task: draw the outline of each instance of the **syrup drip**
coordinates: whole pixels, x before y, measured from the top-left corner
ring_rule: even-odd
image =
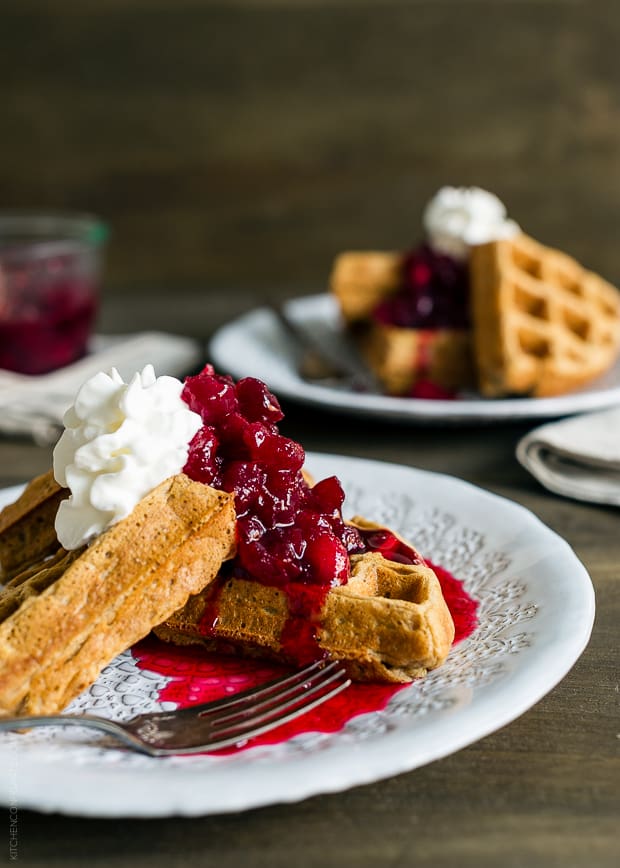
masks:
[[[170,682],[158,693],[161,702],[173,702],[180,708],[220,698],[266,682],[289,671],[286,667],[268,662],[206,653],[198,647],[169,645],[150,636],[136,645],[132,651],[138,667],[171,678]],[[354,716],[384,709],[393,695],[409,685],[403,684],[353,683],[349,688],[317,708],[295,720],[244,744],[216,752],[220,754],[229,754],[262,744],[278,744],[304,732],[337,732]],[[455,643],[467,638],[477,627],[477,603],[465,590],[462,582],[445,569],[427,561],[437,574],[446,601],[455,623]],[[414,551],[403,543],[403,548]]]
[[[327,655],[317,642],[317,621],[331,587],[326,584],[288,582],[280,586],[287,596],[289,615],[280,636],[280,645],[284,655],[301,667]],[[362,550],[381,553],[386,559],[409,565],[424,564],[424,559],[417,551],[386,529],[358,529]],[[207,638],[217,638],[217,627],[219,618],[220,596],[226,581],[226,566],[210,594],[198,628],[200,633]],[[232,574],[243,578],[254,578],[237,566],[233,566]]]
[[[434,336],[434,332],[429,330],[419,330],[417,333],[416,352],[415,365],[418,375],[418,380],[425,380],[430,379],[430,375],[432,358],[432,345]]]
[[[416,380],[411,388],[410,396],[414,398],[436,400],[455,400],[457,395],[455,390],[445,388],[434,381],[432,377],[433,343],[437,332],[430,330],[419,330],[417,334],[416,351],[414,365],[416,372]]]
[[[289,615],[280,634],[280,647],[289,660],[294,660],[301,667],[324,657],[326,653],[319,646],[316,639],[317,628],[313,619],[321,610],[330,588],[322,585],[305,585],[300,583],[290,582],[280,586],[287,596]],[[227,574],[220,575],[212,585],[206,604],[198,625],[198,632],[207,639],[218,638],[218,628],[221,594],[227,579]],[[243,578],[252,578],[237,569],[232,573]]]
[[[412,546],[399,538],[389,530],[380,528],[374,529],[363,529],[359,531],[367,551],[381,553],[386,560],[410,565],[423,565],[427,562]]]

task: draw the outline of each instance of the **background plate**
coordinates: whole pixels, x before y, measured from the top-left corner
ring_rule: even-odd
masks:
[[[306,464],[316,479],[337,473],[347,491],[346,514],[360,513],[405,535],[428,557],[452,571],[480,603],[478,628],[468,639],[454,646],[444,666],[395,694],[385,710],[357,716],[337,733],[306,733],[279,744],[259,746],[230,756],[197,756],[155,759],[102,745],[94,734],[79,730],[55,729],[0,735],[0,803],[26,808],[96,816],[139,816],[194,815],[230,812],[342,790],[410,770],[449,754],[485,736],[523,713],[559,682],[580,655],[589,638],[594,616],[594,593],[588,574],[567,543],[522,507],[454,478],[394,464],[310,453]],[[115,660],[70,708],[120,718],[162,707],[157,698],[163,677],[137,669],[129,651]],[[19,489],[0,491],[0,507],[14,499]]]
[[[620,361],[605,375],[587,388],[565,395],[547,398],[484,399],[476,396],[455,400],[428,400],[359,393],[304,381],[298,374],[296,347],[272,311],[266,308],[259,308],[222,327],[214,336],[210,345],[210,354],[217,368],[236,377],[253,376],[265,381],[278,396],[336,411],[413,423],[499,422],[511,419],[550,418],[605,408],[620,403]],[[328,343],[337,344],[341,341],[339,317],[335,301],[329,294],[320,294],[288,301],[286,308],[291,317],[311,333]]]

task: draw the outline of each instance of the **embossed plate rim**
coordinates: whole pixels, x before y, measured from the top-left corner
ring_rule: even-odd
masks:
[[[490,424],[511,419],[551,418],[601,409],[617,404],[620,400],[620,359],[604,377],[584,388],[569,394],[545,398],[486,399],[479,397],[469,397],[458,400],[427,400],[361,393],[304,381],[297,372],[292,345],[272,311],[266,308],[258,308],[242,315],[218,329],[211,340],[209,350],[216,366],[238,378],[250,375],[264,380],[279,397],[336,412],[413,424],[436,423],[452,424],[465,422]],[[310,330],[329,330],[337,335],[337,310],[333,297],[325,293],[292,298],[287,304],[288,313],[302,325],[311,326]]]
[[[293,802],[322,793],[336,792],[411,770],[459,750],[514,720],[539,700],[563,678],[588,643],[594,616],[594,594],[589,575],[568,544],[524,507],[456,478],[391,463],[309,452],[308,467],[318,477],[338,473],[353,500],[352,509],[364,509],[368,518],[391,518],[394,509],[402,515],[392,526],[423,539],[426,532],[442,540],[444,565],[459,568],[468,588],[476,591],[482,601],[481,629],[455,648],[444,667],[396,695],[385,711],[357,717],[340,733],[304,735],[280,745],[258,747],[229,757],[181,757],[163,761],[80,743],[64,744],[62,731],[45,743],[18,741],[35,735],[0,738],[0,759],[6,772],[0,780],[0,803],[38,810],[93,816],[141,816],[202,815],[244,810],[269,804]],[[0,490],[0,505],[12,500],[19,489]],[[91,701],[84,693],[75,707],[87,707]]]

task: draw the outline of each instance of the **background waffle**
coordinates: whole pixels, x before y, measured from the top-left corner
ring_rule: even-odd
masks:
[[[218,574],[222,561],[234,553],[235,516],[233,496],[178,475],[165,481],[141,500],[130,515],[99,536],[88,548],[68,553],[60,549],[55,556],[17,576],[0,591],[0,715],[57,713],[98,677],[99,673],[113,658],[150,632],[153,626],[171,616],[191,595],[200,591]]]
[[[376,552],[351,556],[351,575],[348,583],[329,591],[319,617],[317,633],[318,646],[329,658],[343,661],[353,679],[403,683],[422,675],[441,664],[447,655],[454,637],[454,626],[435,573],[425,565],[407,565],[390,561]],[[159,638],[178,644],[201,644],[208,648],[252,656],[265,656],[288,662],[280,643],[280,636],[289,616],[287,597],[282,590],[250,580],[232,577],[224,580],[215,592],[209,588],[189,600],[187,605],[154,631]],[[213,606],[217,613],[211,638],[205,637],[201,625],[206,617],[210,625]],[[368,528],[378,527],[358,517],[352,523]]]
[[[360,351],[369,366],[389,395],[409,395],[417,382],[428,381],[447,390],[456,390],[473,387],[475,381],[473,368],[470,331],[463,329],[414,329],[372,322],[365,333],[358,337]]]
[[[429,380],[447,390],[470,388],[474,385],[470,332],[463,329],[415,329],[381,323],[372,318],[373,311],[379,303],[397,292],[402,286],[405,255],[397,253],[352,251],[340,254],[335,260],[330,277],[330,290],[337,300],[344,323],[348,326],[362,356],[386,392],[393,395],[408,395],[419,380]]]
[[[527,394],[538,397],[560,394],[577,388],[603,373],[612,365],[620,347],[620,295],[614,287],[563,253],[544,246],[523,234],[513,239],[493,242],[471,249],[471,300],[476,364],[480,391],[489,398],[515,394]]]
[[[402,284],[402,271],[405,258],[403,254],[394,252],[373,251],[363,252],[352,251],[342,253],[335,259],[329,279],[330,290],[336,297],[344,321],[348,324],[360,323],[368,319],[379,302],[399,289]]]

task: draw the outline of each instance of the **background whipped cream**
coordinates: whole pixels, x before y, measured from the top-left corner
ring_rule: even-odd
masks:
[[[156,378],[152,365],[147,365],[142,372],[134,375],[129,384],[125,383],[116,370],[96,374],[81,387],[73,405],[64,415],[65,429],[53,452],[54,477],[59,484],[70,489],[71,494],[59,507],[55,523],[58,539],[65,549],[76,549],[130,513],[143,496],[167,478],[181,471],[187,460],[189,443],[202,424],[201,417],[189,409],[181,397],[183,383],[169,375]]]
[[[512,220],[507,219],[505,206],[496,195],[477,187],[459,188],[446,186],[440,189],[427,205],[423,215],[423,223],[429,243],[434,250],[462,260],[468,258],[470,246],[514,236],[520,231],[519,225]]]

